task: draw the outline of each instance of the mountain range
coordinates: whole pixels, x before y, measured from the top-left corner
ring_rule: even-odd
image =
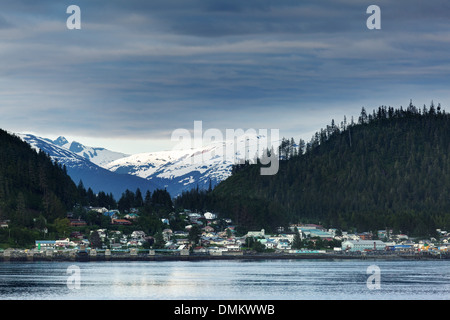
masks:
[[[20,138],[28,143],[35,149],[44,151],[55,161],[65,166],[69,174],[76,184],[81,180],[86,188],[90,188],[95,192],[102,191],[113,194],[115,198],[119,198],[126,189],[134,191],[138,188],[143,192],[159,189],[165,189],[173,196],[178,196],[183,192],[194,188],[207,189],[216,185],[230,176],[233,164],[237,161],[244,158],[245,154],[239,151],[238,144],[257,151],[260,155],[261,150],[252,147],[259,146],[259,142],[262,136],[256,134],[243,136],[232,140],[212,142],[196,148],[180,149],[130,155],[109,150],[104,148],[87,146],[75,141],[69,142],[65,137],[61,136],[54,140],[30,134],[17,134]]]
[[[119,198],[123,192],[127,189],[135,191],[138,187],[143,192],[156,189],[158,187],[149,181],[135,176],[117,174],[106,169],[98,164],[104,164],[107,158],[112,157],[117,158],[119,154],[109,151],[105,149],[86,147],[79,143],[69,143],[63,136],[53,141],[49,139],[40,137],[30,134],[15,134],[28,143],[34,150],[41,150],[48,154],[52,160],[66,167],[67,173],[77,185],[81,180],[86,188],[90,188],[96,193],[103,191],[106,193],[112,193],[115,198]]]

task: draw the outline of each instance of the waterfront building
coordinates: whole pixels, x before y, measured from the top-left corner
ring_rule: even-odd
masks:
[[[38,249],[54,249],[56,245],[56,241],[54,240],[36,240],[35,243],[35,247]]]
[[[386,245],[383,241],[377,240],[347,240],[341,243],[342,250],[344,250],[352,252],[362,251],[375,250],[385,250],[386,246]]]

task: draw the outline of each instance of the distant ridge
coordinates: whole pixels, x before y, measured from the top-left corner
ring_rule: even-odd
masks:
[[[86,188],[90,187],[95,192],[103,191],[106,193],[112,193],[116,199],[119,199],[123,192],[128,189],[134,191],[138,188],[143,192],[156,190],[157,186],[155,183],[135,176],[118,174],[110,171],[94,163],[87,157],[82,156],[64,147],[68,142],[64,143],[66,138],[60,137],[54,141],[29,134],[16,134],[29,144],[36,150],[41,150],[48,154],[51,158],[67,168],[67,172],[77,185],[81,180]]]

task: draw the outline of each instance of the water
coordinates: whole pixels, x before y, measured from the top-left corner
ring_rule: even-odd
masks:
[[[28,300],[65,299],[77,300],[82,299],[117,300],[131,299],[172,300],[311,300],[331,299],[336,300],[384,300],[388,299],[405,300],[450,300],[450,261],[379,261],[357,260],[330,261],[318,260],[277,260],[247,261],[235,260],[233,261],[208,261],[108,262],[73,263],[69,262],[10,262],[0,263],[0,299]],[[371,274],[366,271],[371,264],[379,267],[380,289],[369,289],[367,283]],[[73,265],[78,273],[68,272]],[[79,279],[79,289],[72,287]]]

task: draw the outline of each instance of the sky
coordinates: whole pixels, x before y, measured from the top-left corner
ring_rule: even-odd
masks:
[[[50,138],[61,136],[95,147],[99,146],[130,154],[170,149],[172,131],[181,128],[193,130],[194,121],[203,121],[203,129],[279,129],[281,136],[310,139],[312,134],[334,121],[339,124],[345,117],[357,117],[362,107],[371,110],[382,105],[396,107],[407,106],[411,99],[419,108],[434,101],[450,112],[450,3],[446,0],[370,0],[294,0],[88,0],[15,0],[1,3],[0,18],[0,128],[13,132],[31,133]],[[366,12],[369,5],[378,5],[381,11],[381,29],[369,30],[366,23],[372,15]],[[81,10],[81,30],[67,28],[69,5],[77,5]]]

